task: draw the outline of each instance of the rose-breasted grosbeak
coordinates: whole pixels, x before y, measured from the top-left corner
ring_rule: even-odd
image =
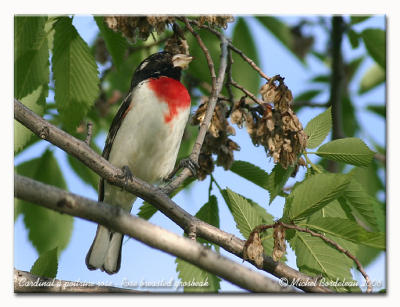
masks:
[[[114,166],[130,170],[133,175],[149,183],[153,183],[168,176],[174,168],[180,144],[190,111],[190,97],[188,91],[180,81],[181,72],[191,61],[193,57],[183,54],[172,55],[167,52],[159,52],[148,57],[140,64],[134,73],[129,93],[123,102],[112,122],[103,153],[103,157],[109,160]],[[90,270],[99,269],[111,274],[119,271],[121,260],[121,247],[123,235],[98,224],[97,232],[86,258],[86,265]],[[120,188],[109,184],[101,179],[99,186],[99,201],[118,206],[130,211],[136,197]]]

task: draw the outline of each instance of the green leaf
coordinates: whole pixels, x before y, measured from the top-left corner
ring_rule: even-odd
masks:
[[[54,47],[52,62],[52,66],[55,83],[55,99],[57,108],[63,123],[70,129],[78,125],[92,106],[93,106],[99,92],[99,81],[97,67],[94,59],[87,44],[80,36],[75,28],[72,24],[72,19],[68,17],[60,17],[55,24]]]
[[[314,76],[311,80],[311,82],[320,83],[330,83],[331,79],[331,76],[329,75],[325,75],[326,74],[322,75],[319,75],[315,77]]]
[[[368,15],[352,15],[354,16],[350,16],[350,20],[352,25],[360,23],[370,18],[372,16]]]
[[[382,232],[384,231],[385,225],[378,226],[377,216],[382,215],[383,217],[383,223],[384,221],[384,212],[379,210],[380,204],[370,195],[366,192],[358,181],[354,179],[352,179],[349,184],[346,188],[343,195],[339,200],[342,203],[344,203],[350,207],[352,211],[353,216],[365,227],[369,230],[374,231],[378,230]]]
[[[362,78],[360,83],[359,94],[363,94],[371,90],[380,85],[386,81],[386,77],[385,70],[381,68],[378,64],[373,64],[366,72]]]
[[[331,174],[324,173],[318,174],[309,177],[302,182],[297,184],[288,197],[285,206],[284,217],[290,221],[294,221],[303,219],[320,210],[335,199],[342,195],[343,192],[346,188],[350,181],[350,176],[341,174]]]
[[[247,239],[254,228],[262,223],[262,219],[257,210],[253,208],[250,202],[242,196],[234,192],[228,188],[224,191],[226,191],[226,201],[236,223],[237,228],[243,236]]]
[[[211,77],[210,73],[205,56],[201,49],[198,45],[197,40],[191,34],[187,40],[189,48],[191,54],[195,59],[190,64],[187,71],[190,75],[194,76],[201,81],[211,84]],[[219,66],[220,40],[216,36],[205,29],[198,29],[196,32],[200,35],[204,43],[208,49],[214,62],[216,68]]]
[[[353,49],[354,49],[358,48],[359,44],[360,37],[359,34],[350,28],[349,30],[348,28],[347,34],[351,45]]]
[[[305,223],[300,223],[299,226],[313,229],[321,233],[328,234],[350,241],[355,243],[380,249],[385,250],[386,247],[385,236],[383,233],[375,232],[369,232],[367,231],[355,222],[347,219],[339,218],[326,217],[319,219],[315,219],[311,222],[309,221]]]
[[[71,167],[80,178],[86,183],[93,187],[93,189],[97,191],[100,177],[94,172],[81,162],[74,157],[67,155],[67,158],[69,163]]]
[[[290,244],[296,255],[296,264],[300,271],[300,272],[314,276],[321,275],[326,279],[325,282],[329,281],[337,281],[335,280],[350,282],[353,280],[350,270],[352,268],[353,264],[352,260],[319,238],[313,237],[309,234],[300,232],[296,232],[293,238],[289,240]],[[341,292],[346,292],[356,289],[348,289],[341,287],[335,287],[335,290]]]
[[[294,41],[293,36],[290,29],[287,24],[279,20],[278,18],[270,16],[256,16],[256,19],[272,34],[298,59],[302,61],[293,50],[294,45]]]
[[[41,86],[47,86],[49,79],[49,54],[47,42],[47,34],[44,29],[47,17],[35,16],[15,16],[14,21],[14,94],[17,99],[20,99],[30,94]]]
[[[384,105],[368,105],[367,108],[370,111],[376,114],[382,116],[385,120],[386,118],[386,106]]]
[[[112,57],[114,63],[118,70],[119,70],[121,66],[124,62],[124,57],[127,46],[127,40],[123,37],[121,33],[114,31],[107,26],[104,22],[104,18],[100,16],[95,16],[94,18],[102,36],[105,42],[107,48]]]
[[[308,135],[307,148],[314,148],[320,145],[325,139],[329,133],[332,128],[332,123],[331,106],[328,109],[314,118],[309,122],[304,130],[307,135]]]
[[[259,90],[260,82],[260,78],[259,74],[254,71],[247,62],[244,62],[240,56],[233,51],[232,56],[234,63],[232,66],[232,78],[251,92],[256,94]],[[233,40],[232,38],[233,45],[240,49],[250,58],[258,65],[259,65],[257,50],[252,34],[244,18],[238,18],[233,31]],[[234,95],[238,98],[244,94],[241,91],[235,88],[232,88]]]
[[[354,136],[359,127],[358,121],[355,113],[355,109],[353,104],[351,100],[350,101],[350,96],[346,94],[342,98],[342,106],[341,110],[343,121],[342,119],[343,126],[343,130],[346,136],[350,136],[348,137]]]
[[[28,236],[33,245],[40,254],[53,248],[57,247],[60,252],[68,245],[72,233],[73,225],[73,217],[50,210],[43,207],[31,204],[31,203],[16,199],[17,205],[20,211],[24,216],[24,223],[28,231]],[[66,190],[66,184],[58,164],[51,151],[46,150],[41,157],[23,163],[17,166],[15,171],[19,174]]]
[[[319,156],[327,159],[350,164],[358,166],[368,166],[371,162],[375,153],[371,150],[368,147],[363,141],[358,138],[344,138],[331,141],[321,146],[316,153]]]
[[[353,78],[355,74],[356,73],[363,62],[365,58],[365,56],[361,56],[354,59],[347,64],[346,65],[345,69],[346,71],[347,82],[350,82]]]
[[[241,161],[237,160],[238,161],[234,161],[231,167],[230,171],[231,171],[242,177],[259,186],[260,187],[268,190],[268,188],[269,176],[267,172],[255,165],[249,162],[245,161]]]
[[[257,226],[262,224],[267,225],[274,223],[274,219],[272,215],[268,213],[265,209],[250,199],[246,198],[243,196],[234,192],[230,191],[232,197],[233,192],[234,202],[228,195],[228,190],[222,190],[221,192],[234,218],[237,227],[244,237],[247,238],[252,230]],[[266,230],[268,231],[263,231],[261,235],[261,239],[265,254],[272,255],[273,247],[274,243],[273,234],[273,229]],[[285,261],[287,257],[283,256],[280,260]]]
[[[34,275],[43,277],[48,278],[56,278],[57,273],[58,269],[58,256],[57,247],[55,247],[55,248],[45,252],[40,255],[31,268],[30,273]]]
[[[353,178],[359,182],[363,188],[363,190],[373,197],[376,198],[378,191],[383,191],[385,187],[382,182],[378,175],[378,166],[375,160],[367,167],[357,167],[352,170]]]
[[[366,48],[368,52],[375,61],[377,63],[385,70],[386,68],[386,34],[384,30],[378,29],[373,29],[369,28],[364,30],[361,34],[362,39],[363,38]]]
[[[283,168],[280,164],[276,164],[271,172],[269,176],[268,185],[268,189],[270,193],[270,198],[269,203],[270,205],[275,198],[275,197],[279,195],[282,191],[282,189],[285,184],[293,172],[294,168],[294,167],[290,166],[286,169]]]
[[[311,101],[317,96],[322,93],[322,90],[308,90],[296,95],[296,96],[294,100],[295,104],[294,105],[295,107],[296,102]]]
[[[196,214],[195,217],[207,223],[216,227],[217,228],[219,228],[219,219],[218,208],[218,204],[216,196],[212,195],[211,195],[207,203],[204,204]]]
[[[189,263],[177,257],[175,261],[177,265],[176,270],[181,281],[182,285],[184,285],[184,292],[193,292],[216,293],[220,290],[220,283],[221,279],[216,276]]]
[[[211,195],[207,203],[204,204],[196,214],[195,217],[205,222],[218,228],[220,224],[219,217],[218,204],[216,196],[212,195]],[[202,238],[197,237],[197,242],[202,243],[210,244],[210,242]],[[214,245],[214,246],[217,251],[219,250],[219,246],[215,244]]]
[[[22,98],[20,101],[22,103],[35,113],[41,116],[44,114],[44,110],[45,98],[47,91],[44,91],[42,84],[37,89],[30,94]],[[14,154],[16,154],[23,150],[26,146],[30,144],[35,135],[32,131],[27,128],[20,123],[14,119]]]

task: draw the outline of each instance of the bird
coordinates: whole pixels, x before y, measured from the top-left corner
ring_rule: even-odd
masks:
[[[151,54],[139,64],[133,75],[129,92],[123,101],[111,124],[102,155],[106,159],[116,167],[122,168],[128,177],[133,175],[149,183],[156,183],[167,178],[174,168],[184,131],[190,112],[191,100],[188,91],[180,81],[182,70],[187,68],[193,57],[186,54],[174,54],[164,51]],[[98,225],[95,237],[86,256],[85,262],[89,270],[99,269],[113,275],[119,271],[121,264],[121,256],[123,235],[104,226]],[[98,200],[130,211],[135,200],[136,196],[116,186],[109,184],[104,179],[100,179],[98,195]]]

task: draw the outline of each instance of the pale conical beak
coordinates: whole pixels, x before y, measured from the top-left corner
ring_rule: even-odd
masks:
[[[174,67],[179,67],[183,69],[186,69],[191,61],[193,60],[193,57],[188,55],[182,54],[177,54],[172,57],[172,62]]]

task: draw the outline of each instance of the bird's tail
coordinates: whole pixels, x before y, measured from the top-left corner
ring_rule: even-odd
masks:
[[[109,274],[113,274],[119,271],[121,262],[121,250],[123,235],[109,230],[109,229],[102,225],[98,225],[98,226],[95,238],[87,254],[86,259],[86,263],[87,267],[91,270],[100,269],[107,272]]]

